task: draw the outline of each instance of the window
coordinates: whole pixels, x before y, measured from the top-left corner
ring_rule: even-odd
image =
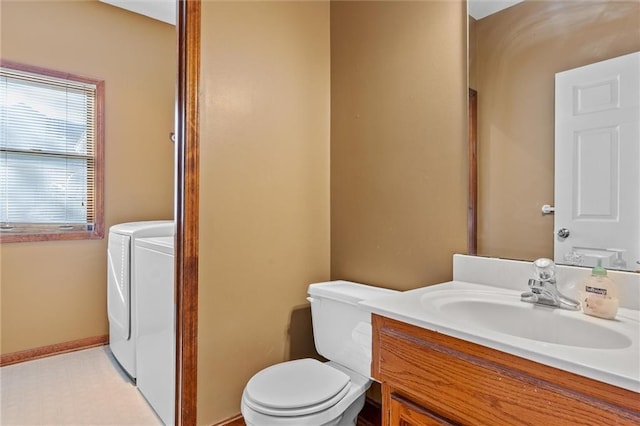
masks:
[[[102,182],[103,168],[103,124],[104,82],[58,72],[2,61],[0,69],[0,241],[7,242],[72,239],[103,238]]]

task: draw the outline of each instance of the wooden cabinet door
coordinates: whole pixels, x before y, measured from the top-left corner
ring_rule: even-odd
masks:
[[[393,393],[390,397],[389,417],[389,422],[390,426],[431,426],[454,425],[455,424],[419,405],[397,394]]]
[[[640,426],[640,414],[638,393],[584,377],[489,348],[374,314],[373,319],[373,377],[382,383],[384,426],[461,424],[468,425],[581,425]]]

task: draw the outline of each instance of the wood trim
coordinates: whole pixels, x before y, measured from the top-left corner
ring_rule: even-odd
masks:
[[[448,425],[452,426],[455,425],[437,414],[430,411],[399,394],[392,392],[390,394],[390,425],[397,425],[444,426]]]
[[[0,367],[56,355],[104,345],[108,343],[109,339],[109,335],[102,335],[61,343],[0,355]]]
[[[201,5],[200,0],[179,0],[177,20],[178,56],[177,95],[176,106],[176,185],[175,216],[177,230],[175,245],[176,327],[176,424],[187,426],[195,425],[197,421],[197,325],[198,305],[199,169],[199,138],[198,99],[200,64],[200,21]]]
[[[468,254],[473,255],[477,254],[477,224],[478,202],[478,187],[477,164],[477,91],[473,89],[469,88],[469,102],[468,107],[469,111],[468,126],[469,131],[468,150],[468,215],[467,219],[468,235]]]
[[[22,63],[4,59],[0,59],[0,66],[16,70],[45,75],[57,78],[76,81],[91,84],[95,84],[101,80],[99,79],[66,72]]]
[[[214,426],[246,426],[246,424],[241,413],[236,415],[230,418],[224,420],[213,425]]]
[[[104,237],[105,223],[104,197],[105,177],[105,147],[106,137],[105,110],[106,94],[105,81],[100,81],[97,85],[96,120],[96,131],[95,162],[94,169],[95,173],[94,192],[95,228],[93,231],[93,238],[98,238],[102,239]]]
[[[67,232],[52,232],[48,233],[30,233],[0,234],[0,243],[4,244],[7,243],[35,242],[42,241],[64,241],[87,240],[99,240],[104,238],[103,232],[89,231],[84,232],[84,231],[77,232],[73,231]],[[95,227],[102,229],[102,225]]]

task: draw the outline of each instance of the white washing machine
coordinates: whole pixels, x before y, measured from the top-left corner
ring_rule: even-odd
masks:
[[[176,311],[174,293],[174,237],[138,238],[135,243],[136,263],[135,267],[138,329],[136,357],[137,373],[137,385],[139,390],[166,425],[173,425],[175,412],[175,315]]]
[[[136,304],[135,288],[136,282],[133,272],[133,268],[136,262],[134,248],[135,242],[138,238],[163,236],[172,238],[175,233],[175,225],[172,220],[156,221],[132,222],[113,225],[109,231],[107,269],[107,297],[109,328],[109,343],[111,351],[124,370],[135,380],[137,375],[136,366],[136,345],[137,325],[135,308]]]

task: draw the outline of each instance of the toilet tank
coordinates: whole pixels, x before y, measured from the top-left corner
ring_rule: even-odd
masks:
[[[314,340],[316,349],[320,355],[366,377],[371,377],[371,312],[365,307],[358,304],[359,301],[375,299],[397,293],[397,291],[344,281],[333,281],[309,285],[308,293],[311,306]]]

